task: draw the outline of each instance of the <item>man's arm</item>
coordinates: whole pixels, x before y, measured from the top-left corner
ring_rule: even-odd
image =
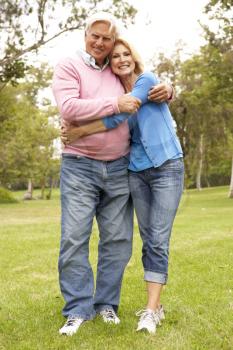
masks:
[[[172,85],[167,84],[163,83],[159,83],[151,88],[148,95],[148,99],[153,102],[159,103],[164,102],[168,102],[172,101],[175,97],[175,91]]]
[[[104,124],[102,120],[96,120],[81,126],[74,126],[74,125],[63,122],[61,128],[61,132],[60,137],[61,135],[61,141],[65,144],[70,144],[76,140],[82,137],[101,132],[106,131],[107,129]]]
[[[102,118],[102,117],[122,112],[133,113],[138,107],[138,100],[130,96],[126,96],[123,98],[114,97],[90,99],[80,99],[80,77],[72,60],[65,59],[55,67],[53,79],[53,91],[58,107],[63,119],[69,122],[77,122],[84,121],[86,122]]]
[[[148,94],[150,93],[151,89],[155,91],[155,87],[159,86],[158,87],[156,96],[156,100],[162,102],[163,99],[165,99],[165,102],[168,101],[167,97],[171,92],[172,86],[164,84],[160,84],[158,79],[154,74],[150,72],[146,72],[139,77],[136,82],[130,95],[139,99],[142,105],[148,102]],[[134,118],[134,114],[122,113],[113,116],[108,116],[102,119],[107,129],[115,128],[117,126],[128,118],[129,125]],[[154,102],[154,100],[149,100],[150,102]]]
[[[108,129],[116,128],[120,124],[129,118],[129,122],[133,121],[134,115],[127,113],[122,113],[115,115],[106,117],[101,120],[96,121],[97,123],[93,122],[83,127],[77,128],[72,127],[72,131],[68,130],[63,136],[63,141],[67,143],[67,140],[70,140],[75,133],[77,138],[88,135],[107,130]],[[158,80],[152,73],[146,73],[141,76],[137,81],[131,93],[135,97],[143,103],[141,104],[148,103],[148,94],[151,88],[151,86],[157,84]]]

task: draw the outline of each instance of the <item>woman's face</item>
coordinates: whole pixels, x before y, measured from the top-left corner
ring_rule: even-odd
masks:
[[[130,75],[134,73],[135,67],[135,63],[132,57],[130,50],[122,44],[116,44],[114,48],[113,49],[111,56],[111,66],[113,73],[114,73],[119,76]]]

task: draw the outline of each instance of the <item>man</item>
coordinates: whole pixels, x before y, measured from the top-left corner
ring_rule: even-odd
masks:
[[[129,145],[129,133],[127,123],[123,123],[118,128],[81,138],[64,148],[62,158],[61,177],[62,230],[59,263],[59,278],[61,291],[66,302],[62,313],[67,319],[66,324],[59,330],[60,334],[73,335],[84,321],[94,318],[97,313],[101,315],[104,322],[118,324],[120,321],[117,315],[121,286],[124,270],[130,258],[132,247],[133,213],[129,190],[127,173]],[[134,113],[140,106],[140,101],[133,97],[125,95],[119,80],[110,70],[107,58],[113,47],[115,39],[118,35],[115,19],[105,12],[91,17],[87,22],[85,33],[85,39],[86,51],[80,51],[78,57],[63,60],[55,68],[53,84],[53,91],[63,120],[69,123],[75,123],[82,124],[109,115],[121,112]],[[89,242],[94,215],[96,216],[99,232],[98,260],[95,295],[94,288],[93,272],[89,262]],[[159,101],[168,99],[171,88],[163,84],[152,91],[152,99]]]

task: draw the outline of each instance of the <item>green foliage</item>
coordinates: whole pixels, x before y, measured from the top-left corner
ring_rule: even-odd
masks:
[[[16,203],[17,201],[14,196],[13,193],[8,190],[4,188],[0,187],[0,204],[12,203]]]
[[[9,81],[11,81],[11,84],[15,87],[19,79],[24,77],[29,67],[28,67],[24,61],[17,59],[13,62],[10,62],[3,65],[2,66],[0,70],[0,83],[2,83],[2,87]]]
[[[86,17],[92,13],[99,10],[104,10],[114,14],[116,17],[121,19],[125,25],[133,20],[136,12],[133,6],[129,4],[127,0],[115,0],[110,3],[105,0],[90,0],[85,2],[78,0],[37,0],[32,2],[27,0],[22,0],[10,1],[0,0],[0,35],[1,39],[0,60],[0,85],[2,82],[2,88],[10,80],[12,84],[16,84],[19,78],[24,77],[28,69],[27,60],[25,54],[36,51],[42,46],[66,32],[76,30],[82,29],[85,23]]]
[[[53,140],[57,138],[58,134],[58,130],[54,124],[54,118],[55,110],[48,105],[38,107],[38,93],[41,88],[45,88],[50,82],[51,72],[43,66],[38,69],[34,69],[30,71],[25,82],[16,87],[7,86],[0,95],[0,122],[1,126],[0,131],[0,183],[5,186],[13,186],[20,182],[24,182],[29,178],[33,179],[40,183],[43,179],[54,174],[54,163],[57,161],[53,159],[54,151],[54,147]]]
[[[219,18],[223,19],[222,14],[228,11],[232,10],[233,2],[232,0],[210,0],[208,4],[206,5],[205,10],[206,13],[210,13],[211,11],[215,11],[214,13],[215,15],[213,16]],[[221,13],[221,17],[220,15]]]
[[[177,125],[177,131],[183,148],[185,153],[186,173],[186,183],[187,187],[201,186],[201,182],[205,185],[211,185],[224,184],[230,179],[231,167],[231,162],[233,151],[232,137],[233,131],[233,120],[232,116],[233,106],[232,95],[233,97],[233,52],[232,48],[233,38],[233,26],[230,25],[230,1],[210,1],[205,10],[218,24],[216,32],[212,32],[207,26],[203,26],[206,43],[201,49],[199,53],[194,55],[185,61],[181,59],[182,51],[182,47],[177,46],[177,50],[171,58],[168,58],[163,55],[158,55],[156,71],[163,78],[167,78],[171,80],[177,88],[177,98],[170,106]]]

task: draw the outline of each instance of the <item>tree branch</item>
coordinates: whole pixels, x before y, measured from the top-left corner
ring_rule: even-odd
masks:
[[[44,24],[44,17],[45,7],[47,0],[42,0],[39,2],[38,15],[38,21],[40,25],[41,29],[41,39],[39,40],[43,41],[46,33],[45,31]]]
[[[22,56],[27,53],[35,50],[44,45],[63,34],[66,32],[76,30],[80,28],[80,25],[77,26],[69,28],[66,28],[54,35],[46,40],[44,40],[41,38],[35,43],[32,45],[20,51],[12,56],[7,56],[0,60],[0,64],[9,64],[16,60]]]

